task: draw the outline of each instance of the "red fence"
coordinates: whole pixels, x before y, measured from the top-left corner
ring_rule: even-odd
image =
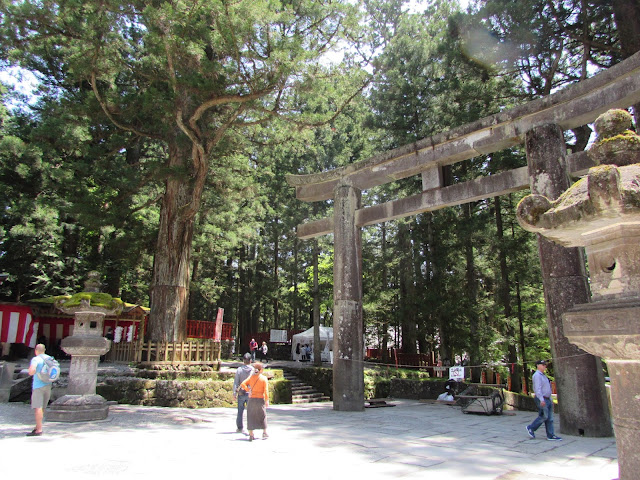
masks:
[[[215,333],[215,329],[216,323],[208,321],[187,320],[187,337],[191,338],[212,339],[216,338]],[[230,340],[232,336],[233,325],[230,323],[223,323],[221,337],[222,340]]]

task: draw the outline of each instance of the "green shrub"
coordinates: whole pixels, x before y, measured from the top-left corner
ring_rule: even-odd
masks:
[[[292,403],[292,394],[291,385],[289,381],[283,378],[277,378],[270,381],[269,384],[269,393],[270,403],[275,404],[288,404]]]

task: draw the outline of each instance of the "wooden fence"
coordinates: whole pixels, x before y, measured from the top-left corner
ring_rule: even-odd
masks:
[[[175,342],[130,342],[112,343],[111,349],[107,354],[106,359],[115,362],[133,362],[144,365],[179,364],[210,364],[220,361],[221,344],[212,340],[199,341]]]

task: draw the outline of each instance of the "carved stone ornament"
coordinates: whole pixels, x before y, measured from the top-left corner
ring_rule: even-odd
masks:
[[[609,298],[626,298],[636,296],[640,291],[640,190],[640,137],[628,129],[632,126],[630,114],[623,110],[614,110],[601,115],[596,121],[597,140],[588,153],[602,164],[591,168],[586,176],[575,183],[554,202],[541,195],[530,195],[521,200],[517,208],[517,217],[520,224],[526,230],[540,234],[557,243],[567,247],[586,247],[591,279],[591,287],[594,301]]]
[[[586,351],[605,358],[623,360],[640,360],[640,324],[637,320],[640,314],[640,299],[616,299],[611,301],[607,300],[575,306],[564,314],[564,332],[568,340]]]
[[[600,162],[598,166],[591,168],[587,176],[574,184],[554,202],[541,195],[530,195],[522,199],[517,208],[518,220],[523,229],[540,234],[564,246],[584,246],[594,242],[593,237],[598,238],[602,235],[602,230],[623,223],[640,223],[640,137],[629,129],[631,125],[631,115],[623,110],[612,110],[600,116],[595,123],[597,140],[589,151],[589,155]]]

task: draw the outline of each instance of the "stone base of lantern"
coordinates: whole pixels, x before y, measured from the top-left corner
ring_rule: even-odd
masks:
[[[570,341],[590,353],[603,357],[607,363],[611,384],[611,396],[612,414],[618,451],[618,460],[621,480],[636,479],[640,470],[640,458],[637,454],[637,447],[640,442],[640,389],[640,325],[640,298],[631,298],[595,302],[577,306],[565,313],[564,320],[565,334]]]
[[[109,409],[109,403],[100,395],[95,394],[91,395],[66,395],[58,399],[47,408],[46,413],[46,420],[56,422],[65,422],[67,423],[103,420],[107,418]]]

